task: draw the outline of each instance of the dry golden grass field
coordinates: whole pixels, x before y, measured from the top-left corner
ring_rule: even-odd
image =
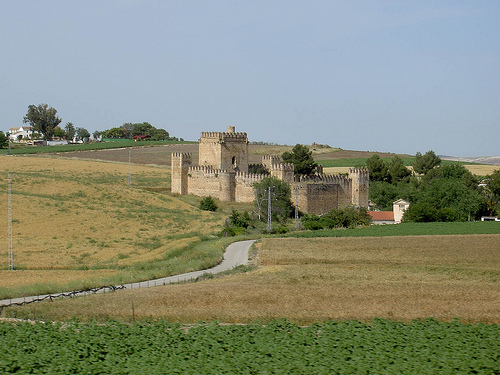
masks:
[[[131,270],[123,270],[128,266],[147,263],[154,260],[165,259],[194,243],[207,234],[217,232],[230,210],[214,213],[198,210],[199,199],[191,197],[180,199],[165,192],[170,192],[170,168],[139,165],[131,165],[131,187],[128,186],[129,164],[99,162],[84,160],[70,160],[45,157],[22,157],[2,156],[0,162],[0,221],[2,228],[0,234],[0,297],[34,287],[38,291],[60,289],[59,287],[91,286],[105,282],[118,282],[141,276],[131,274]],[[12,197],[13,247],[15,271],[8,271],[8,217],[7,180],[8,172],[12,172]],[[163,269],[165,275],[179,271],[178,269]],[[185,260],[187,270],[192,266]],[[39,286],[42,279],[45,286]]]
[[[59,320],[74,317],[105,320],[111,318],[127,321],[134,319],[165,319],[184,323],[191,322],[217,320],[224,322],[242,323],[254,321],[266,321],[283,317],[304,324],[331,319],[356,319],[368,321],[375,317],[404,321],[432,317],[442,320],[459,319],[464,322],[500,323],[500,235],[475,235],[297,239],[266,239],[260,244],[255,262],[259,266],[252,271],[190,284],[173,285],[56,301],[19,308],[7,308],[3,315],[30,318],[35,314],[38,319]]]

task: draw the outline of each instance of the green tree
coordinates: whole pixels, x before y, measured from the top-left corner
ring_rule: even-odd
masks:
[[[389,211],[393,209],[393,202],[398,199],[402,198],[400,190],[401,190],[401,187],[388,182],[379,181],[370,182],[369,197],[371,202],[375,204],[378,210]]]
[[[152,132],[151,139],[154,140],[160,141],[169,140],[170,138],[169,132],[164,129],[156,129]]]
[[[487,196],[489,214],[492,215],[495,213],[498,204],[500,200],[500,170],[496,170],[492,174],[487,176],[485,180],[486,182],[486,198]]]
[[[77,139],[84,141],[89,138],[90,138],[90,134],[88,130],[82,127],[78,127],[77,129],[76,127],[76,133]]]
[[[29,105],[27,113],[23,120],[24,123],[29,123],[32,128],[33,128],[33,132],[37,132],[41,134],[45,140],[51,140],[53,136],[54,128],[60,124],[61,120],[57,115],[57,110],[51,107],[49,108],[47,104],[41,104],[37,106],[33,105]]]
[[[123,129],[119,127],[115,127],[105,131],[105,136],[106,138],[121,139],[125,137],[125,134]]]
[[[290,217],[292,212],[291,191],[289,184],[273,176],[274,177],[266,177],[260,182],[254,184],[256,196],[254,202],[260,219],[266,222],[268,215],[269,187],[271,192],[271,204],[272,220],[278,220],[279,222],[283,222]]]
[[[312,156],[312,152],[305,146],[300,144],[296,144],[290,152],[286,151],[282,155],[283,162],[290,163],[294,163],[294,171],[295,175],[310,175],[316,173],[317,164],[314,160]]]
[[[388,168],[390,177],[392,183],[397,183],[403,181],[408,181],[411,175],[411,171],[405,166],[402,158],[396,155],[392,159],[390,163]]]
[[[8,139],[6,135],[1,131],[0,132],[0,148],[7,148],[8,144]]]
[[[368,213],[366,208],[362,207],[358,210],[352,206],[350,206],[345,208],[336,210],[334,209],[320,217],[316,215],[306,215],[302,217],[302,222],[305,228],[311,230],[325,229],[342,228],[353,228],[361,226],[367,226],[371,224],[371,217]]]
[[[382,160],[378,154],[376,154],[366,160],[369,172],[369,176],[370,182],[380,181],[381,182],[390,182],[390,178],[389,169],[387,165],[384,160]]]
[[[436,167],[440,165],[441,159],[433,152],[435,151],[430,150],[423,155],[419,152],[416,154],[414,163],[413,164],[413,168],[417,173],[425,175],[431,170]]]
[[[421,211],[428,206],[433,208],[426,216],[425,221],[466,221],[480,216],[485,209],[486,203],[483,195],[473,189],[469,189],[460,179],[454,178],[435,178],[428,182],[421,185],[410,201],[410,211],[407,216],[407,220],[416,221],[414,214],[417,209]]]
[[[60,126],[56,126],[54,129],[53,136],[59,138],[65,138],[66,133],[65,132]]]
[[[76,131],[74,126],[72,122],[67,122],[64,129],[66,134],[66,138],[68,141],[72,141],[74,139]]]
[[[209,196],[201,199],[199,206],[199,207],[201,210],[210,211],[217,211],[218,207],[214,199],[210,196]]]

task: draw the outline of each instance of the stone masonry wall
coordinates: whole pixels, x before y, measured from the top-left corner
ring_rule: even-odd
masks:
[[[211,196],[218,199],[220,198],[220,185],[219,176],[223,171],[217,169],[213,169],[200,166],[194,166],[188,169],[188,194],[191,194],[199,196]]]
[[[235,196],[236,202],[241,202],[250,203],[254,201],[255,195],[255,190],[253,184],[261,181],[266,176],[262,175],[242,173],[240,172],[235,174],[235,189],[236,187]]]
[[[228,127],[228,133],[214,132],[203,132],[200,137],[199,148],[199,166],[192,166],[191,154],[183,153],[172,153],[172,172],[171,191],[175,194],[191,194],[199,196],[211,196],[222,201],[253,202],[255,194],[253,184],[262,181],[265,175],[248,174],[248,142],[246,133],[236,133],[233,127]],[[367,169],[350,168],[348,176],[319,174],[309,177],[301,177],[299,181],[294,182],[293,164],[283,164],[280,155],[268,155],[263,157],[262,164],[269,170],[270,174],[292,185],[292,201],[296,202],[294,189],[298,189],[297,197],[299,209],[306,213],[322,214],[334,209],[346,207],[350,205],[368,207],[369,175]]]

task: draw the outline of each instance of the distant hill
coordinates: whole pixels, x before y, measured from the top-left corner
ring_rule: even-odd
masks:
[[[500,156],[496,156],[474,157],[456,157],[446,156],[442,156],[440,157],[444,160],[456,161],[467,162],[483,164],[496,165],[500,165]]]

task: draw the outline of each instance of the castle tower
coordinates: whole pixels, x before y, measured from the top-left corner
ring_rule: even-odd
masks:
[[[171,156],[171,192],[175,194],[188,194],[188,170],[191,165],[191,153],[181,153],[173,152]]]
[[[208,166],[214,169],[248,173],[248,139],[246,133],[236,133],[234,126],[229,126],[227,132],[202,132],[199,142],[199,166]]]
[[[219,178],[219,201],[231,202],[235,201],[236,182],[235,177],[237,172],[231,171],[226,171],[219,174],[218,178]]]
[[[272,165],[270,170],[271,176],[273,176],[281,180],[290,184],[294,182],[294,164],[292,163],[280,163],[278,164],[274,164]]]
[[[262,165],[269,171],[271,170],[273,165],[282,163],[282,157],[279,155],[263,155],[262,160]]]
[[[351,203],[356,207],[368,207],[369,176],[368,170],[364,168],[349,168],[349,177],[351,180]]]

